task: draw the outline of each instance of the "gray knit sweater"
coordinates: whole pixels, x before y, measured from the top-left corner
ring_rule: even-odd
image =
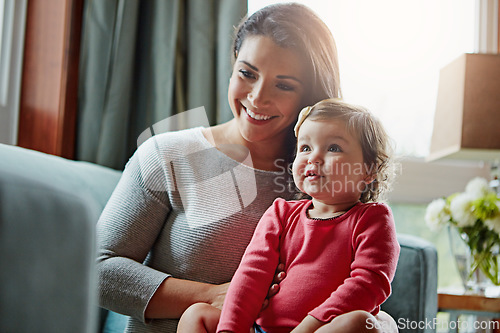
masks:
[[[98,264],[100,305],[111,310],[131,316],[126,332],[175,332],[178,320],[160,320],[144,321],[144,312],[149,301],[160,284],[169,276],[208,283],[218,284],[230,281],[237,267],[259,219],[276,197],[291,198],[290,177],[286,170],[276,172],[262,171],[237,162],[213,147],[202,134],[201,128],[187,130],[156,135],[141,145],[127,164],[120,180],[100,218],[97,227],[99,245]]]

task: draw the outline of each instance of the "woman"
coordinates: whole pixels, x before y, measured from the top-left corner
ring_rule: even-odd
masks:
[[[239,26],[234,42],[233,55],[234,65],[228,91],[228,100],[235,118],[228,122],[211,128],[197,128],[154,136],[140,146],[125,168],[123,175],[102,214],[98,224],[99,246],[98,270],[100,285],[100,304],[105,308],[131,316],[127,328],[127,332],[175,332],[178,319],[187,307],[200,301],[221,308],[229,282],[261,216],[276,197],[291,198],[293,194],[288,185],[291,180],[288,169],[294,144],[292,128],[302,107],[323,99],[340,96],[337,54],[334,40],[325,24],[307,7],[296,4],[281,4],[266,7],[252,15]]]

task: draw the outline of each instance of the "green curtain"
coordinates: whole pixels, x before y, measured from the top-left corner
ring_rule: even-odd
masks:
[[[234,29],[247,11],[247,0],[86,0],[85,7],[80,62],[79,85],[79,110],[77,126],[77,159],[88,161],[121,170],[137,146],[138,136],[150,126],[175,114],[201,106],[205,108],[211,125],[229,120],[232,116],[227,100],[227,89],[231,72],[231,45]]]

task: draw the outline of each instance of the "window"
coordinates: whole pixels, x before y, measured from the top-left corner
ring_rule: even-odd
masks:
[[[6,0],[0,0],[0,70],[0,104],[6,104],[6,86],[5,81],[8,76],[6,71],[7,59],[8,59],[6,50],[9,48],[7,37],[3,35],[5,30],[7,36],[7,31],[6,27],[10,26],[9,18],[5,14],[5,4]]]
[[[15,144],[17,136],[17,124],[19,104],[19,97],[21,77],[22,53],[24,42],[24,30],[26,7],[26,0],[0,0],[0,143]]]
[[[354,0],[350,1],[338,0],[325,1],[319,0],[298,1],[310,7],[323,19],[333,33],[338,48],[341,82],[345,101],[366,106],[381,119],[390,135],[396,143],[396,149],[399,154],[420,157],[426,156],[429,149],[440,69],[463,53],[473,52],[475,40],[475,1],[465,0],[430,0],[412,1],[390,0]],[[277,0],[248,0],[249,14],[270,3],[285,2]]]
[[[0,56],[2,53],[2,40],[3,40],[2,36],[3,28],[4,14],[5,0],[0,0]]]

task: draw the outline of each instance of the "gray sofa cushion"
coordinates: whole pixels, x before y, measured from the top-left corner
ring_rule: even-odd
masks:
[[[409,235],[399,234],[398,239],[401,246],[400,256],[394,280],[392,284],[392,294],[382,306],[382,310],[386,311],[396,320],[400,333],[411,332],[436,332],[432,326],[432,322],[437,313],[437,251],[433,244],[427,241],[417,237]]]

